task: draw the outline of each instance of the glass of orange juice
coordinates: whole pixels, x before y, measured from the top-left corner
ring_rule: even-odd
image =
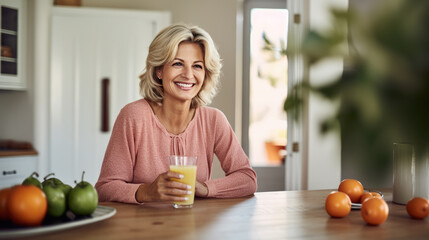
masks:
[[[187,184],[192,188],[188,190],[193,193],[186,195],[182,196],[189,198],[185,201],[177,202],[172,203],[174,208],[190,208],[193,206],[195,193],[196,171],[197,169],[196,163],[197,161],[197,157],[191,156],[179,156],[175,155],[173,156],[169,156],[170,171],[179,173],[185,176],[181,179],[172,178],[171,180]]]

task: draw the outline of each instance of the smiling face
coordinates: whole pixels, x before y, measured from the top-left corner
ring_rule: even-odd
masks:
[[[162,67],[156,70],[157,76],[160,80],[161,78],[164,91],[164,101],[169,100],[191,103],[192,99],[198,94],[203,84],[205,75],[204,56],[201,46],[197,43],[187,42],[183,42],[179,44],[177,53],[172,62],[168,62]]]

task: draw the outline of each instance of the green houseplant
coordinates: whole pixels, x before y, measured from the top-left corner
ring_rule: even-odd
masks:
[[[304,85],[296,86],[286,100],[284,105],[285,111],[292,113],[294,109],[300,108],[304,99],[298,98],[303,94],[293,94],[298,91],[311,91],[333,101],[339,101],[339,106],[335,114],[326,119],[320,126],[322,132],[335,131],[339,130],[343,147],[354,155],[353,159],[359,161],[358,165],[366,169],[368,176],[374,179],[387,172],[392,161],[392,142],[411,142],[427,147],[429,142],[429,29],[426,25],[429,21],[429,1],[423,0],[408,1],[404,0],[398,0],[382,6],[371,15],[332,10],[333,21],[332,28],[324,32],[308,31],[304,39],[302,52],[310,65],[332,57],[343,57],[345,61],[344,73],[328,85],[320,86],[313,86],[304,80]],[[347,24],[349,31],[343,31],[343,25]]]

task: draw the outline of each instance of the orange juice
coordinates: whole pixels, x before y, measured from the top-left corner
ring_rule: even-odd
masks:
[[[171,165],[170,168],[171,171],[176,172],[181,174],[185,177],[181,179],[172,178],[173,181],[184,183],[191,186],[191,189],[188,190],[193,192],[192,193],[188,195],[183,195],[183,197],[188,197],[187,201],[178,202],[174,202],[174,204],[179,205],[188,205],[192,206],[192,205],[194,201],[195,190],[196,174],[197,167],[195,165],[183,166],[177,166]]]

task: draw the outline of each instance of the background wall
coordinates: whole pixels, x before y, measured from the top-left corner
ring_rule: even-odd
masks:
[[[32,86],[30,82],[27,85],[28,91],[12,91],[0,90],[0,139],[11,139],[19,141],[26,141],[33,142],[33,108],[32,104],[33,96]]]

